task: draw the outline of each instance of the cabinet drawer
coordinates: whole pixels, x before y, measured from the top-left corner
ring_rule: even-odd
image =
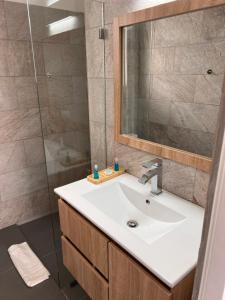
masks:
[[[106,281],[90,264],[75,248],[66,238],[62,236],[63,263],[66,267],[76,279],[80,285],[93,300],[108,300],[108,284]]]
[[[60,221],[61,229],[63,233],[80,251],[107,279],[108,277],[108,244],[109,240],[105,236],[83,217],[72,208],[63,201],[64,200],[59,199],[59,209]]]
[[[109,300],[114,300],[172,300],[172,293],[162,284],[153,276],[145,270],[145,269],[116,246],[110,242],[109,247],[109,280],[110,284],[109,291]]]

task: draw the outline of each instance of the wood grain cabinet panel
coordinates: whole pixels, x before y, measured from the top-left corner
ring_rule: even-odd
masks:
[[[76,279],[81,286],[86,292],[92,300],[108,300],[108,283],[90,264],[66,238],[62,236],[63,263],[66,267]]]
[[[156,279],[139,264],[137,263],[121,250],[117,247],[114,244],[110,243],[109,248],[109,299],[112,300],[172,300],[173,298],[171,291],[168,289]]]
[[[58,203],[59,205],[60,225],[63,233],[82,253],[107,279],[108,277],[108,244],[109,240],[98,230],[89,222],[72,208],[63,201],[64,200],[59,199]]]
[[[173,288],[171,289],[165,285],[128,254],[117,246],[93,225],[77,212],[62,200],[59,200],[59,212],[61,229],[64,235],[62,238],[63,260],[66,267],[71,273],[92,299],[101,300],[135,300],[191,300],[195,271],[191,272]],[[104,276],[100,276],[100,271]]]

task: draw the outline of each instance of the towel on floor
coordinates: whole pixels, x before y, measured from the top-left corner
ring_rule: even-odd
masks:
[[[39,259],[34,253],[26,242],[19,244],[15,244],[9,247],[8,250],[10,256],[17,270],[22,278],[25,282],[28,287],[32,287],[36,285],[49,278],[50,274]]]

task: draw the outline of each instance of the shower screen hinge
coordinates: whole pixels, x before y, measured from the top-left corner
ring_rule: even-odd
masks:
[[[104,41],[105,37],[105,30],[102,26],[100,29],[99,27],[99,39],[103,39]]]

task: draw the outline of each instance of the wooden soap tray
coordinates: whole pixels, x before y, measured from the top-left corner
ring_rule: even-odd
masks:
[[[92,183],[97,185],[107,181],[121,175],[125,172],[125,169],[120,167],[120,170],[118,171],[114,171],[113,167],[109,167],[106,169],[110,169],[112,170],[112,174],[108,175],[105,174],[105,170],[103,170],[99,171],[99,179],[95,179],[93,178],[93,174],[92,174],[88,176],[87,175],[87,180]]]

